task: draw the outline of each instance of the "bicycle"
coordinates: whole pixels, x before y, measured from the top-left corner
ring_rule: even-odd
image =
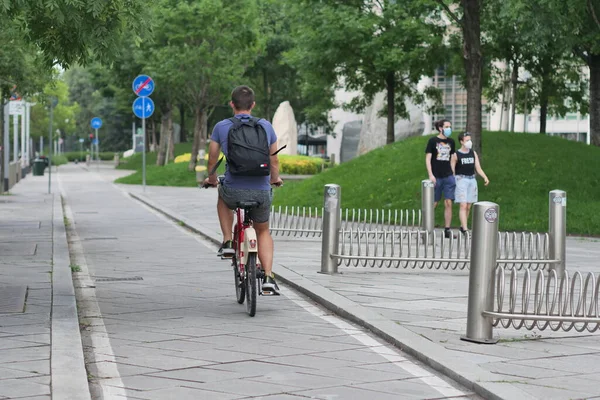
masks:
[[[239,304],[246,302],[246,310],[250,317],[254,317],[256,312],[257,296],[259,295],[270,296],[279,294],[269,291],[262,290],[262,283],[266,274],[258,262],[258,241],[256,232],[253,226],[253,222],[250,217],[251,211],[260,204],[255,201],[241,201],[236,204],[236,220],[234,224],[233,237],[233,247],[235,251],[233,257],[220,257],[223,259],[231,259],[234,273],[234,280],[236,291],[236,299]],[[212,187],[209,185],[203,185],[204,188]],[[219,185],[222,181],[222,177],[219,177]]]

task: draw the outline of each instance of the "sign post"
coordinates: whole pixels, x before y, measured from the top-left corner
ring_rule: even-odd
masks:
[[[99,144],[98,129],[102,127],[102,122],[101,118],[96,117],[91,120],[90,126],[95,130],[95,137],[94,141],[96,145],[97,165],[97,170],[99,170],[99,164],[100,160],[99,151]],[[92,147],[92,156],[93,154],[93,145]]]
[[[154,81],[148,75],[140,75],[133,80],[132,87],[134,92],[138,97],[132,104],[133,112],[138,118],[142,119],[142,135],[143,139],[142,166],[142,178],[143,190],[145,193],[146,183],[146,127],[145,120],[153,114],[155,108],[154,103],[148,96],[153,93],[155,86]]]

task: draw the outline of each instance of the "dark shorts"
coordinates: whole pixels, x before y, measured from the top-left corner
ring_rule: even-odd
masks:
[[[455,177],[456,176],[452,175],[447,177],[441,178],[436,178],[436,182],[434,196],[434,201],[438,203],[441,199],[443,193],[445,200],[455,200],[455,194],[456,182]]]
[[[255,201],[259,203],[259,206],[252,211],[250,216],[254,222],[259,223],[269,222],[269,220],[272,198],[272,190],[264,190],[242,189],[231,188],[223,185],[219,185],[219,197],[222,198],[226,205],[233,210],[237,207],[237,203],[241,201]]]

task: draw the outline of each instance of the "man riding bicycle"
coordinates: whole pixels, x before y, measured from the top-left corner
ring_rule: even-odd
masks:
[[[255,94],[249,86],[238,86],[232,91],[230,105],[235,113],[233,118],[223,120],[216,124],[213,130],[209,146],[209,158],[207,168],[211,173],[205,181],[203,185],[218,186],[216,167],[221,150],[227,159],[225,178],[219,186],[217,210],[224,241],[217,255],[230,259],[235,253],[232,240],[232,230],[234,215],[233,211],[240,201],[255,201],[260,204],[250,212],[257,233],[258,247],[258,257],[265,273],[262,289],[279,295],[279,289],[275,281],[272,271],[274,247],[269,228],[269,220],[272,197],[272,185],[280,186],[283,182],[279,176],[279,161],[277,155],[277,136],[271,124],[267,120],[252,118],[251,112],[255,105]]]

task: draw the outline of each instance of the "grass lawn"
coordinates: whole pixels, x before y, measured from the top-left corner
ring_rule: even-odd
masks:
[[[121,159],[120,164],[116,169],[127,170],[142,170],[142,153],[136,153],[130,157]],[[187,153],[191,153],[192,145],[191,141],[184,143],[179,143],[175,144],[175,158],[179,155]],[[146,152],[146,163],[147,167],[156,166],[157,152]]]
[[[483,168],[491,181],[487,188],[479,178],[479,199],[498,203],[500,207],[500,230],[544,232],[548,231],[548,191],[555,189],[566,190],[568,199],[567,231],[571,234],[600,236],[600,148],[545,135],[498,132],[485,132],[483,138],[484,155],[481,159]],[[274,205],[305,206],[322,206],[324,185],[331,182],[342,186],[342,207],[354,208],[419,209],[421,201],[420,182],[427,177],[424,161],[424,149],[430,136],[411,138],[376,150],[301,182],[289,182],[283,187],[275,191]],[[443,206],[436,209],[436,225],[443,226]],[[453,226],[458,227],[458,206],[455,204]]]

